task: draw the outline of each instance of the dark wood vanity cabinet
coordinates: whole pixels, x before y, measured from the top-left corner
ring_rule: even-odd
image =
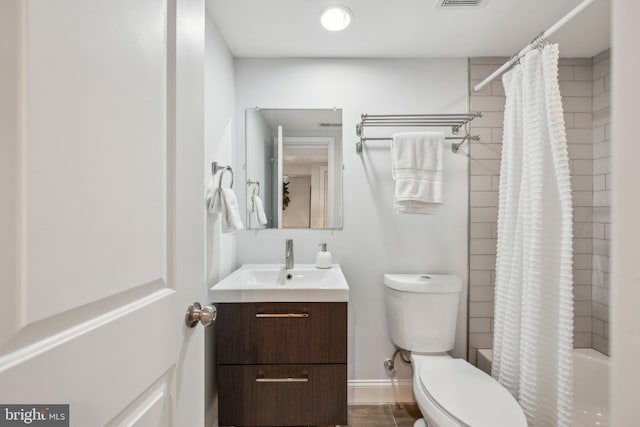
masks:
[[[223,303],[217,305],[218,314],[216,322],[216,353],[219,412],[219,425],[224,426],[306,426],[347,424],[347,302],[329,302],[297,303]]]

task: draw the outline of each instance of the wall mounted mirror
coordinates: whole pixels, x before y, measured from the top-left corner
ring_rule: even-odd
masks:
[[[246,129],[247,223],[249,229],[272,228],[336,229],[342,228],[343,219],[342,194],[342,109],[270,109],[254,108],[246,110]],[[260,203],[264,209],[264,216],[260,221],[259,210]],[[258,196],[260,200],[256,201],[254,196]]]

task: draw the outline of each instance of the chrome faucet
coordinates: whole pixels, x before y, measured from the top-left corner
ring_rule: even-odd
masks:
[[[290,269],[294,268],[294,258],[293,243],[293,239],[286,239],[285,244],[285,267],[286,269]]]

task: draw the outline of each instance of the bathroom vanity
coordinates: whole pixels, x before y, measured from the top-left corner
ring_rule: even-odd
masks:
[[[348,287],[339,266],[334,266],[326,272],[306,266],[285,270],[279,266],[244,266],[211,289],[218,312],[216,324],[216,366],[219,402],[219,425],[224,426],[295,426],[347,424],[347,311]],[[234,293],[230,288],[243,286],[242,292]],[[275,288],[270,292],[265,291],[264,286]],[[270,299],[276,301],[255,301],[255,299]]]

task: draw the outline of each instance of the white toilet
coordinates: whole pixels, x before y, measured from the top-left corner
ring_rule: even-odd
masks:
[[[384,274],[386,312],[391,340],[399,348],[410,351],[413,371],[413,393],[424,418],[417,421],[413,427],[425,426],[425,419],[429,427],[527,427],[524,413],[512,395],[493,378],[462,359],[454,359],[448,353],[454,346],[459,297],[462,287],[461,281],[457,276],[432,274],[425,275],[413,274]]]

